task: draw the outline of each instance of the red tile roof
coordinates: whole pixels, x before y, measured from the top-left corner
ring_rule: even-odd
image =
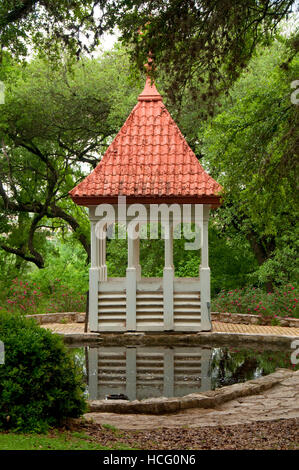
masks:
[[[221,186],[205,172],[163,103],[162,98],[148,77],[144,90],[138,98],[138,102],[97,166],[89,175],[70,192],[73,201],[80,205],[94,205],[102,202],[109,203],[116,203],[118,195],[126,195],[128,203],[135,202],[150,203],[167,202],[206,203],[217,207],[220,203],[220,196]]]

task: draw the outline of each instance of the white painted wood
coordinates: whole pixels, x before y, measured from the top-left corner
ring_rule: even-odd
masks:
[[[158,292],[152,292],[142,293],[138,292],[138,295],[139,303],[144,302],[144,303],[147,302],[151,301],[160,303],[160,301],[163,305],[162,293]]]
[[[200,330],[200,324],[196,325],[197,324],[190,325],[186,324],[178,325],[180,324],[175,324],[174,329],[175,332],[185,333],[194,332],[199,332]]]
[[[126,298],[127,302],[126,309],[126,329],[129,331],[136,331],[136,296],[137,276],[136,267],[128,267],[126,271]]]
[[[210,331],[212,326],[210,316],[209,306],[210,304],[210,268],[200,268],[201,300],[201,331]]]
[[[167,268],[173,268],[173,224],[169,223],[167,227],[165,224],[165,238],[164,242],[165,252],[165,260],[164,267]]]
[[[164,330],[164,325],[162,321],[161,324],[161,325],[156,324],[155,325],[153,321],[148,322],[150,323],[146,323],[144,326],[142,323],[138,323],[136,327],[136,331],[141,332],[145,332],[143,331],[150,332],[163,332]]]
[[[143,299],[138,296],[136,301],[138,308],[139,306],[141,311],[144,308],[149,311],[153,311],[153,309],[158,309],[163,311],[163,299],[161,296],[158,298],[150,298]]]
[[[115,324],[109,324],[101,323],[100,325],[99,323],[98,330],[100,332],[124,332],[126,331],[126,327],[113,323]]]
[[[105,234],[105,238],[100,239],[98,240],[99,246],[99,252],[100,276],[100,282],[106,282],[107,280],[107,273],[106,256],[106,231],[103,233]]]
[[[105,300],[104,300],[100,298],[98,302],[98,307],[104,309],[102,308],[110,309],[111,307],[111,302],[109,299]],[[115,300],[113,306],[116,307],[125,308],[126,306],[126,300],[124,297],[123,300]]]
[[[195,292],[193,293],[199,294],[200,292],[200,281],[198,277],[194,277],[196,278],[175,278],[174,281],[174,289],[175,295],[180,293],[184,293],[184,295],[190,295],[188,294]]]
[[[98,318],[99,322],[99,331],[112,331],[111,327],[115,327],[119,328],[119,331],[124,331],[126,326],[126,295],[123,293],[114,292],[106,293],[99,292],[98,299],[98,310],[99,314]]]
[[[141,278],[141,273],[140,256],[140,239],[138,236],[137,238],[133,240],[133,263],[136,269],[136,278],[138,282]]]
[[[106,282],[101,282],[99,285],[99,293],[103,294],[108,293],[108,296],[110,292],[119,293],[119,295],[125,295],[126,285],[126,279],[125,277],[123,278],[108,278]]]
[[[89,273],[89,323],[90,331],[94,332],[98,331],[98,296],[99,274],[99,268],[90,268]]]
[[[207,268],[209,267],[208,254],[208,231],[209,217],[209,213],[210,207],[207,205],[203,205],[203,210],[202,231],[202,238],[201,259],[201,268]]]
[[[200,217],[194,215],[194,207],[192,211],[192,220],[200,221],[202,237],[201,264],[199,271],[199,278],[174,278],[173,257],[173,223],[163,219],[164,227],[167,223],[171,235],[165,239],[165,266],[163,272],[163,278],[141,278],[141,270],[139,260],[139,238],[128,238],[128,266],[125,278],[107,278],[106,251],[106,238],[97,239],[95,231],[96,222],[101,219],[96,214],[95,207],[90,207],[89,211],[91,223],[91,258],[90,281],[90,298],[89,302],[91,331],[109,331],[124,331],[122,320],[122,312],[125,307],[126,323],[125,328],[130,331],[172,331],[208,331],[212,328],[209,316],[210,292],[210,271],[208,263],[208,235],[209,205],[198,205]],[[163,327],[161,330],[161,310],[163,301]],[[148,216],[151,208],[149,204],[146,209]],[[128,216],[127,221],[133,221],[134,217]],[[111,295],[113,296],[113,301],[110,309]],[[102,322],[99,316],[103,315]]]
[[[201,331],[210,331],[212,326],[210,316],[210,310],[209,308],[211,300],[210,295],[210,272],[208,256],[208,230],[209,216],[210,206],[203,204],[202,234],[201,262],[199,273],[200,275],[201,308]]]
[[[170,331],[174,329],[173,316],[173,287],[174,273],[174,269],[170,267],[165,267],[163,270],[163,293],[164,315],[164,328],[166,331]]]
[[[132,268],[135,267],[135,257],[134,250],[135,246],[134,243],[134,239],[130,236],[128,236],[128,268]]]
[[[145,292],[143,293],[150,292],[154,292],[158,293],[161,292],[162,294],[163,279],[159,278],[142,278],[141,280],[137,282],[137,290],[140,292]]]
[[[172,331],[174,326],[173,321],[173,291],[174,277],[173,254],[173,224],[169,222],[168,226],[165,224],[165,238],[164,242],[165,248],[165,263],[163,271],[163,291],[164,313],[164,329],[167,331]]]

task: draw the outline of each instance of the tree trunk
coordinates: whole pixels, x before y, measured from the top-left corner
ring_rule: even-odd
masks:
[[[247,238],[259,265],[260,266],[266,262],[269,258],[273,252],[275,248],[275,242],[274,238],[269,241],[264,241],[258,240],[255,233],[252,230],[247,236]],[[265,285],[267,292],[272,292],[273,290],[274,279],[268,279]]]

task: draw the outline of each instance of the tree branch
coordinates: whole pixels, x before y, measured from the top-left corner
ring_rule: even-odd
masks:
[[[39,3],[39,0],[25,0],[22,2],[20,2],[19,6],[15,8],[6,15],[3,17],[1,22],[5,25],[16,22],[17,21],[22,19],[28,15],[33,9],[36,4]]]
[[[45,264],[41,264],[40,259],[35,257],[35,256],[26,255],[21,249],[13,248],[3,244],[0,245],[0,246],[3,250],[7,252],[18,256],[25,260],[25,261],[32,262],[39,268],[43,268]]]

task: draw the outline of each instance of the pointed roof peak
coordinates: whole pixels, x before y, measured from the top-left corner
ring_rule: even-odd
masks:
[[[145,85],[144,89],[138,98],[138,101],[162,101],[162,97],[157,90],[154,81],[152,82],[150,77],[148,76],[147,76]]]
[[[136,202],[147,204],[154,204],[159,202],[172,203],[186,203],[209,204],[213,207],[218,207],[221,202],[220,192],[222,188],[215,180],[206,173],[167,110],[163,103],[162,98],[148,74],[144,90],[139,96],[137,105],[133,109],[126,121],[106,151],[96,168],[80,183],[70,193],[73,201],[80,205],[90,206],[105,203],[117,204],[118,195],[127,196],[127,203]]]

